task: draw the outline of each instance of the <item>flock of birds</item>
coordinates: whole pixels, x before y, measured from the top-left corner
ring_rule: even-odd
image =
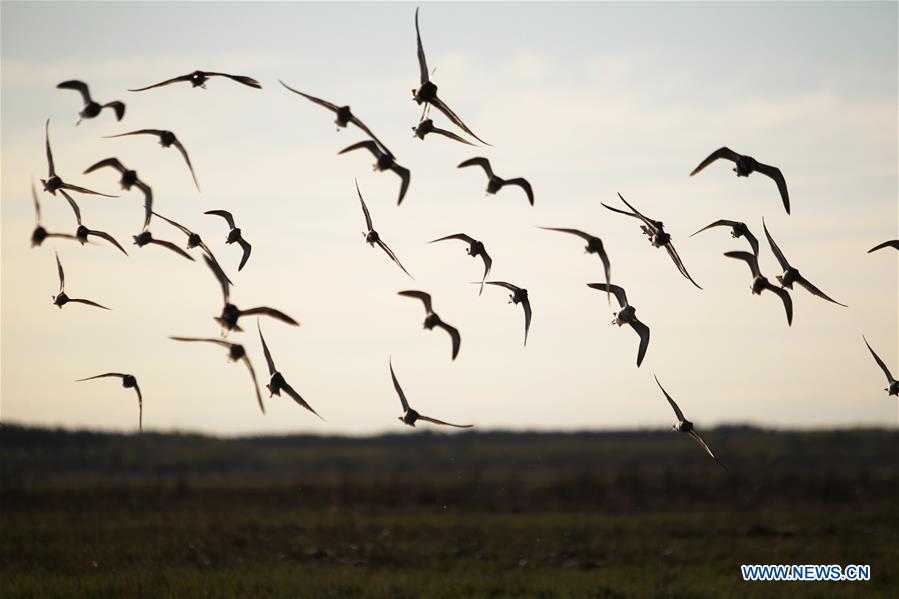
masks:
[[[152,188],[115,157],[100,160],[83,171],[85,175],[109,167],[119,172],[121,188],[126,191],[136,186],[144,195],[144,216],[140,232],[132,237],[136,246],[159,245],[185,259],[196,261],[187,250],[199,247],[204,262],[221,286],[223,301],[222,313],[214,319],[222,326],[222,338],[171,336],[173,340],[217,345],[227,349],[230,360],[243,362],[250,374],[260,410],[266,411],[254,368],[244,345],[224,339],[229,331],[241,331],[240,318],[256,315],[258,332],[268,370],[270,396],[285,393],[303,407],[320,417],[277,369],[259,324],[259,317],[265,316],[298,327],[297,321],[280,310],[265,306],[242,309],[230,302],[231,281],[207,245],[196,232],[154,211]],[[760,243],[744,222],[720,219],[704,227],[692,235],[718,227],[729,227],[732,238],[745,238],[752,251],[729,251],[723,255],[747,263],[752,274],[751,291],[758,296],[767,290],[782,300],[788,324],[792,324],[793,308],[790,292],[796,284],[823,300],[846,307],[817,288],[788,261],[763,221],[763,229],[771,250],[783,270],[774,283],[761,273],[759,266]],[[421,39],[418,8],[415,23],[420,80],[418,87],[412,90],[413,100],[424,108],[413,134],[420,139],[434,133],[465,145],[489,144],[471,130],[438,94],[438,86],[431,80]],[[33,183],[31,185],[37,224],[31,236],[32,248],[51,238],[75,240],[83,244],[95,237],[128,254],[111,234],[86,227],[73,194],[114,197],[63,181],[54,168],[48,119],[44,130],[49,175],[41,180],[45,193],[62,195],[73,211],[77,226],[74,234],[48,232],[41,224],[41,206]],[[600,238],[574,228],[540,227],[545,230],[577,236],[586,242],[585,253],[597,255],[602,264],[605,282],[587,283],[588,287],[605,292],[609,302],[613,294],[620,307],[611,324],[630,326],[640,338],[635,364],[641,366],[650,342],[650,327],[638,319],[624,288],[611,282],[611,261]],[[394,172],[401,180],[396,204],[400,206],[410,186],[411,172],[396,162],[396,156],[347,106],[341,106],[292,88],[282,81],[284,88],[332,112],[339,129],[353,125],[368,137],[341,150],[340,155],[364,148],[375,157],[374,170]],[[509,292],[509,303],[523,306],[525,346],[533,312],[526,289],[504,281],[488,280],[493,262],[483,243],[466,234],[458,233],[435,239],[431,243],[455,240],[466,243],[468,256],[483,259],[483,273],[478,282],[480,296],[486,286],[502,287]],[[736,175],[744,178],[756,171],[774,180],[786,212],[790,214],[790,200],[786,181],[780,170],[723,146],[701,161],[689,176],[695,175],[719,160],[733,161]],[[625,209],[603,204],[610,211],[636,219],[653,247],[664,249],[682,276],[701,289],[684,264],[662,222],[647,217],[619,194]],[[474,157],[459,164],[457,168],[480,167],[487,176],[486,194],[494,194],[508,186],[521,188],[532,207],[535,201],[532,186],[524,177],[505,179],[495,174],[488,158]],[[398,295],[421,301],[425,312],[424,329],[439,328],[447,332],[451,340],[451,357],[455,360],[461,348],[460,330],[442,320],[434,310],[431,294],[418,290],[404,290]],[[57,88],[78,91],[84,103],[77,123],[97,117],[108,107],[120,122],[125,116],[125,104],[119,100],[101,104],[93,100],[85,82],[73,80],[60,83]],[[258,90],[263,86],[251,77],[200,70],[130,91],[139,92],[184,82],[203,89],[211,78],[221,77]],[[161,129],[143,129],[107,136],[112,138],[141,135],[155,136],[163,148],[173,146],[179,151],[198,191],[200,187],[188,152],[173,132]],[[419,421],[467,429],[471,424],[455,424],[422,415],[410,406],[389,360],[389,371],[404,413],[398,419],[412,427]],[[244,237],[232,214],[224,210],[208,210],[205,214],[223,218],[228,227],[226,244],[238,244],[242,250],[238,271],[246,267],[253,247]],[[365,242],[378,247],[411,279],[409,272],[374,228],[371,215],[357,183],[356,188],[365,222]],[[724,466],[656,377],[657,384],[678,418],[673,429],[690,436],[718,463]],[[155,216],[187,236],[186,251],[171,241],[157,238],[148,230]],[[109,309],[93,300],[66,295],[64,269],[57,253],[59,289],[52,302],[60,308],[69,303],[79,303],[102,309]],[[139,404],[139,427],[142,431],[142,394],[134,374],[110,372],[82,379],[119,378],[124,388],[134,388]],[[887,378],[889,396],[899,396],[899,383],[865,338],[864,342]],[[436,108],[460,133],[437,127],[430,117],[430,108]],[[887,248],[899,249],[899,240],[890,240],[873,247],[868,253]]]

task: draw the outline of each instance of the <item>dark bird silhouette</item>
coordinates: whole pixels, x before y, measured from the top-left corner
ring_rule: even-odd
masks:
[[[704,440],[695,429],[693,423],[687,420],[679,407],[676,403],[662,386],[654,374],[655,380],[675,413],[678,421],[673,427],[674,430],[688,435],[696,441],[714,461],[723,468],[727,469],[712,451]]]
[[[76,123],[76,126],[80,124],[83,119],[90,119],[98,116],[103,108],[110,108],[114,111],[117,121],[121,121],[125,113],[125,104],[119,100],[100,105],[91,98],[87,84],[77,80],[68,80],[57,85],[57,89],[69,89],[77,91],[81,94],[84,104],[83,108],[79,114],[79,119]]]
[[[419,105],[425,105],[420,120],[424,120],[429,106],[434,106],[457,126],[468,134],[486,145],[490,145],[475,134],[461,119],[455,112],[437,96],[438,86],[430,80],[428,68],[420,34],[419,21],[419,9],[416,8],[415,20],[417,44],[417,51],[420,74],[420,86],[412,91],[414,101]]]
[[[192,73],[176,77],[144,87],[127,90],[133,92],[138,92],[182,82],[190,82],[193,88],[200,87],[205,89],[207,80],[212,77],[219,76],[224,77],[253,88],[261,89],[261,85],[254,79],[250,77],[216,72],[206,72],[197,70]]]
[[[603,203],[601,204],[611,211],[638,219],[642,222],[641,229],[654,247],[659,248],[664,247],[681,274],[698,288],[703,289],[695,281],[688,272],[686,268],[673,245],[671,236],[664,229],[664,223],[648,218],[637,210],[623,198],[619,192],[618,196],[627,207],[630,208],[631,212],[612,207]]]
[[[113,138],[136,135],[156,135],[159,139],[159,143],[163,148],[167,148],[173,145],[178,149],[188,167],[197,190],[200,191],[200,187],[197,180],[190,158],[187,151],[183,145],[177,138],[173,132],[167,130],[151,129],[141,129],[125,133],[109,136],[105,136],[105,138]]]
[[[870,249],[867,253],[871,253],[878,250],[888,247],[891,247],[899,251],[899,240],[890,240],[882,243]]]
[[[523,178],[504,179],[495,175],[487,158],[481,157],[475,157],[462,162],[456,168],[462,168],[470,166],[480,166],[485,172],[488,178],[486,193],[492,195],[496,193],[506,185],[513,185],[522,188],[525,192],[531,206],[534,206],[534,196],[532,188],[529,182]]]
[[[793,289],[793,284],[797,283],[811,293],[829,302],[845,307],[847,306],[831,298],[806,279],[798,270],[791,266],[780,249],[771,236],[767,228],[763,217],[763,227],[771,249],[781,267],[784,271],[783,275],[776,277],[783,287]]]
[[[280,396],[282,390],[298,404],[314,414],[324,421],[324,420],[285,380],[283,376],[276,368],[268,347],[262,334],[260,325],[257,318],[257,327],[262,345],[270,377],[270,382],[265,386],[270,392],[270,396],[275,395]]]
[[[70,190],[78,193],[108,197],[117,197],[117,196],[105,194],[67,183],[62,180],[56,173],[52,152],[49,139],[49,119],[47,119],[45,126],[45,137],[46,155],[48,163],[48,179],[41,179],[44,190],[55,196],[57,190]],[[63,193],[70,205],[74,205],[74,202],[67,194]]]
[[[363,198],[357,182],[356,183],[356,188],[363,212],[366,224],[367,232],[362,232],[366,242],[373,247],[376,245],[382,249],[394,263],[400,267],[407,276],[414,278],[405,268],[394,253],[380,237],[377,231],[374,230],[371,217]]]
[[[31,192],[35,213],[35,228],[32,233],[31,238],[31,247],[40,246],[45,239],[50,238],[58,238],[76,240],[75,236],[62,233],[50,233],[42,226],[41,211],[39,200],[37,194],[33,180],[31,181]]]
[[[771,284],[767,278],[760,273],[757,256],[748,252],[738,251],[733,251],[724,253],[725,256],[743,261],[747,263],[753,276],[751,287],[752,293],[756,295],[761,295],[762,291],[767,290],[772,292],[779,296],[783,302],[789,326],[792,323],[793,309],[792,301],[789,293],[786,289]]]
[[[750,245],[755,256],[758,257],[759,253],[759,244],[757,239],[751,232],[746,224],[742,222],[721,219],[706,226],[692,234],[691,237],[699,233],[714,227],[725,226],[731,227],[731,238],[737,238],[744,237]]]
[[[77,298],[71,298],[67,296],[64,290],[65,284],[65,278],[64,271],[57,253],[56,256],[56,260],[58,271],[59,283],[60,283],[58,295],[52,296],[53,304],[57,306],[61,309],[65,304],[71,302],[76,303],[80,303],[100,308],[106,310],[110,309],[90,300]]]
[[[414,136],[421,140],[424,140],[426,135],[433,133],[472,146],[476,145],[452,132],[435,126],[432,119],[427,118],[419,122],[420,123],[415,127],[413,127]]]
[[[371,140],[365,140],[351,145],[345,148],[338,153],[340,155],[362,148],[366,149],[374,155],[376,159],[372,169],[381,172],[389,169],[401,178],[401,184],[397,203],[398,207],[402,202],[409,187],[411,175],[409,170],[396,163],[393,155],[383,149],[378,142]]]
[[[230,361],[235,362],[239,360],[245,364],[249,372],[252,379],[259,407],[264,415],[265,410],[261,393],[260,394],[257,378],[252,364],[247,354],[243,345],[239,344],[231,343],[221,339],[190,337],[170,336],[169,339],[185,342],[202,342],[216,344],[228,349]]]
[[[336,115],[335,123],[338,128],[338,132],[342,128],[346,128],[349,124],[353,124],[364,132],[374,141],[379,145],[382,150],[388,154],[393,155],[390,151],[366,125],[352,113],[350,106],[346,105],[340,106],[300,91],[289,86],[279,79],[282,86],[290,91],[303,97],[314,103],[331,111]]]
[[[397,379],[392,366],[392,358],[389,362],[393,385],[400,399],[403,410],[403,416],[397,418],[407,425],[414,427],[416,422],[420,420],[439,425],[448,426],[459,428],[470,428],[474,425],[462,425],[450,423],[425,416],[410,407],[406,397]]]
[[[241,229],[236,227],[233,217],[230,212],[223,210],[209,210],[204,214],[220,216],[225,219],[230,228],[229,233],[226,239],[227,244],[239,243],[243,251],[242,257],[238,269],[240,271],[246,263],[250,255],[252,248],[251,244],[246,241],[242,236]]]
[[[776,184],[780,193],[786,213],[790,215],[790,202],[786,182],[781,172],[778,168],[761,163],[750,156],[738,154],[726,147],[722,147],[712,153],[705,159],[691,172],[690,176],[697,174],[710,164],[719,159],[726,159],[735,163],[734,171],[738,177],[747,177],[754,172],[758,172],[771,178]]]
[[[614,294],[622,310],[615,313],[612,323],[620,327],[625,324],[629,325],[638,335],[640,338],[636,364],[640,367],[647,351],[650,339],[650,328],[639,320],[635,314],[636,308],[629,304],[627,298],[625,290],[621,286],[599,283],[588,283],[587,286],[594,289],[610,292]]]
[[[484,271],[480,287],[479,295],[482,294],[487,275],[488,276],[492,266],[492,259],[488,254],[483,243],[463,233],[454,234],[433,240],[428,243],[433,243],[448,240],[460,240],[468,244],[467,252],[472,258],[481,257],[484,263]]]
[[[409,290],[398,292],[398,295],[414,298],[420,300],[424,305],[426,316],[422,327],[430,331],[435,327],[443,328],[450,336],[452,341],[452,359],[455,360],[459,352],[461,341],[461,337],[459,331],[454,327],[442,321],[440,317],[433,311],[432,306],[431,296],[427,293],[420,291]]]
[[[120,243],[108,233],[103,231],[90,229],[84,225],[81,220],[80,210],[74,202],[64,192],[60,192],[66,196],[75,211],[77,222],[77,227],[75,235],[76,240],[83,245],[88,242],[90,236],[98,237],[107,241],[120,250],[123,254],[127,255],[127,253]]]
[[[133,243],[139,247],[143,247],[149,244],[157,245],[166,248],[191,261],[195,261],[194,258],[187,253],[182,249],[170,241],[162,240],[154,238],[151,232],[145,229],[137,235],[133,236]]]
[[[872,348],[863,335],[863,339],[874,359],[886,376],[888,383],[888,387],[884,389],[891,396],[899,396],[899,382],[894,378],[886,365]]]
[[[186,249],[192,249],[198,246],[217,266],[220,271],[221,267],[209,248],[202,240],[199,235],[186,227],[154,211],[153,215],[163,220],[183,232],[188,238]],[[234,283],[225,275],[226,281],[230,284]]]
[[[204,260],[219,282],[223,295],[224,306],[220,316],[214,318],[227,332],[233,330],[240,331],[244,330],[238,325],[238,320],[244,316],[267,316],[293,326],[300,326],[299,322],[279,310],[263,306],[245,310],[240,309],[230,302],[230,295],[229,280],[218,264],[207,255],[203,255]]]
[[[152,189],[138,177],[136,171],[126,168],[117,158],[111,157],[97,162],[86,169],[82,174],[88,174],[102,168],[112,168],[116,170],[121,174],[120,183],[122,189],[128,191],[135,185],[143,192],[144,196],[145,217],[143,229],[146,229],[149,225],[152,214],[153,196]]]
[[[134,388],[137,395],[139,407],[139,431],[142,432],[142,395],[136,379],[133,375],[129,374],[111,372],[94,376],[76,380],[76,382],[80,382],[107,377],[117,377],[121,379],[123,388]]]
[[[539,227],[544,230],[560,232],[578,236],[587,242],[585,249],[585,254],[597,254],[603,264],[606,284],[610,286],[611,268],[610,261],[604,247],[604,245],[601,239],[576,229],[567,228]]]
[[[490,281],[485,284],[503,287],[512,292],[509,297],[509,304],[521,304],[523,309],[525,322],[524,331],[524,346],[526,346],[530,324],[531,324],[532,311],[527,289],[521,288],[507,282],[495,281]]]

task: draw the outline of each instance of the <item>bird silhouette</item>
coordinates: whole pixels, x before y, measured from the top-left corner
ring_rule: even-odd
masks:
[[[94,376],[76,380],[76,382],[80,382],[107,377],[116,377],[122,379],[122,388],[134,388],[137,395],[139,407],[139,431],[142,432],[142,394],[135,377],[131,374],[117,373],[111,372],[109,373],[101,374]]]
[[[647,351],[650,338],[650,331],[649,327],[640,321],[635,314],[636,308],[629,304],[625,291],[622,287],[615,285],[600,283],[588,283],[587,286],[594,289],[610,292],[614,294],[622,310],[615,313],[612,323],[620,327],[625,324],[629,325],[640,337],[640,342],[636,362],[639,369]]]
[[[116,121],[121,121],[125,113],[125,104],[120,101],[115,101],[107,103],[101,105],[93,100],[90,95],[88,85],[81,81],[77,80],[67,80],[57,85],[57,89],[69,89],[77,91],[81,94],[84,104],[83,108],[79,114],[79,119],[75,125],[80,125],[83,119],[90,119],[99,115],[103,108],[109,108],[113,110],[116,116]]]
[[[715,462],[719,464],[722,468],[726,468],[695,429],[694,424],[686,419],[683,413],[677,404],[661,385],[657,377],[653,375],[657,383],[676,415],[678,422],[673,426],[673,430],[687,434],[696,441]]]
[[[183,342],[199,342],[216,344],[228,349],[228,355],[229,361],[235,362],[239,360],[243,362],[247,368],[253,382],[255,392],[259,407],[264,415],[265,409],[262,396],[259,390],[257,378],[252,364],[247,354],[243,345],[229,342],[221,339],[192,337],[170,336],[170,339]]]
[[[75,236],[69,234],[59,233],[50,233],[42,226],[41,209],[40,204],[33,180],[31,181],[31,192],[35,214],[35,228],[32,233],[31,238],[31,247],[38,247],[48,238],[58,238],[76,240]]]
[[[136,135],[153,135],[159,138],[159,143],[163,148],[167,148],[173,145],[178,149],[188,167],[194,183],[198,191],[201,191],[191,161],[186,149],[178,139],[173,132],[167,130],[153,129],[142,129],[115,135],[107,136],[104,138],[115,138]]]
[[[731,238],[738,238],[742,237],[746,239],[750,245],[755,256],[758,257],[759,253],[759,243],[756,237],[752,234],[747,225],[742,222],[722,219],[714,222],[702,228],[691,235],[691,237],[696,235],[713,227],[726,226],[731,227]]]
[[[886,376],[888,383],[888,387],[884,389],[891,396],[899,396],[899,382],[894,378],[886,365],[883,361],[871,347],[863,334],[863,339],[874,359]]]
[[[757,257],[749,252],[737,251],[733,251],[724,253],[725,256],[746,262],[750,269],[753,276],[751,287],[752,293],[756,295],[761,295],[762,291],[766,290],[774,293],[780,297],[783,303],[788,321],[788,325],[791,325],[793,314],[793,305],[789,292],[785,289],[772,284],[760,271]]]
[[[747,177],[754,172],[758,172],[771,178],[777,185],[786,212],[790,215],[790,201],[786,183],[782,173],[778,168],[764,164],[747,155],[741,155],[726,147],[722,147],[712,153],[706,158],[691,172],[689,176],[694,176],[712,163],[719,159],[726,159],[735,163],[734,171],[738,177]]]
[[[531,185],[526,179],[522,178],[504,179],[494,174],[488,159],[483,157],[475,157],[462,162],[456,168],[464,168],[470,166],[480,166],[485,172],[488,178],[486,193],[491,196],[496,193],[505,186],[510,185],[517,186],[523,189],[531,206],[534,206],[534,195]]]
[[[381,248],[396,265],[400,267],[407,276],[414,278],[405,268],[395,254],[389,247],[380,237],[377,231],[374,230],[370,214],[362,196],[357,181],[356,188],[363,212],[366,224],[367,232],[362,233],[367,243],[373,247],[376,245]]]
[[[234,218],[230,212],[223,210],[209,210],[204,214],[212,215],[216,215],[224,218],[230,228],[229,233],[226,239],[226,244],[238,243],[241,247],[243,251],[241,260],[238,268],[239,272],[244,266],[250,256],[252,246],[243,238],[241,230],[235,226]]]
[[[521,288],[507,282],[497,281],[488,281],[486,285],[500,286],[512,292],[509,297],[509,304],[521,304],[523,309],[525,322],[524,325],[524,346],[526,346],[528,337],[529,329],[531,323],[532,311],[527,289]]]
[[[483,243],[463,233],[459,233],[435,239],[428,243],[434,243],[447,240],[459,240],[468,244],[467,252],[472,258],[481,257],[484,263],[484,271],[480,287],[479,295],[483,293],[484,284],[492,266],[492,260],[486,251]]]
[[[899,250],[899,240],[888,240],[870,249],[867,253],[871,253],[887,247],[891,247],[894,249]]]
[[[70,298],[65,292],[65,278],[64,271],[59,258],[58,253],[56,253],[56,260],[58,272],[59,284],[59,290],[58,295],[52,296],[53,304],[57,306],[61,309],[66,303],[79,303],[100,308],[106,310],[110,309],[91,300],[76,298]]]
[[[560,232],[580,237],[587,242],[585,249],[585,254],[597,254],[603,264],[606,284],[610,286],[611,271],[611,267],[609,258],[605,250],[604,245],[601,239],[577,229],[565,228],[543,227],[538,227],[544,230],[551,231]]]
[[[121,174],[120,183],[121,188],[126,191],[130,190],[133,186],[137,186],[144,194],[144,199],[145,217],[143,227],[144,231],[149,226],[152,214],[153,200],[153,196],[152,189],[138,177],[136,171],[126,168],[116,157],[111,157],[99,161],[86,169],[82,174],[89,174],[101,168],[112,168],[116,170]]]
[[[365,140],[351,145],[345,148],[338,153],[340,155],[360,149],[366,149],[374,155],[376,160],[373,166],[373,170],[381,172],[388,170],[393,172],[401,178],[401,184],[397,204],[401,205],[410,184],[411,175],[409,170],[396,163],[392,154],[386,151],[376,142],[372,140]]]
[[[389,362],[391,376],[394,388],[400,399],[403,410],[403,415],[397,418],[406,425],[414,427],[416,422],[420,420],[439,425],[461,428],[470,428],[474,425],[469,424],[465,425],[455,424],[425,416],[410,407],[407,399],[399,383],[392,366],[392,358]]]
[[[421,140],[424,140],[426,136],[432,133],[457,141],[470,146],[476,145],[458,135],[452,132],[435,126],[432,119],[426,118],[419,122],[417,126],[412,128],[414,134],[413,136]]]
[[[431,330],[435,327],[439,327],[443,329],[450,335],[452,342],[452,359],[455,360],[459,352],[461,341],[461,337],[459,331],[454,327],[442,321],[440,317],[432,310],[432,302],[430,294],[421,291],[411,290],[398,292],[398,295],[414,298],[419,300],[423,303],[426,315],[423,325],[424,329]]]
[[[324,421],[324,420],[285,380],[283,376],[276,368],[268,347],[262,334],[261,327],[257,318],[257,327],[262,345],[270,377],[270,380],[266,387],[270,392],[270,397],[274,395],[280,396],[282,390],[297,403]]]
[[[105,194],[82,187],[67,183],[58,176],[55,169],[54,161],[49,138],[49,119],[46,120],[45,127],[45,141],[46,155],[48,163],[48,179],[41,179],[44,190],[54,195],[60,190],[73,207],[75,202],[62,190],[68,190],[84,194],[93,195],[97,195],[105,197],[117,197],[117,196]]]
[[[234,75],[218,72],[208,72],[197,70],[194,72],[136,89],[130,89],[127,91],[138,92],[182,82],[190,82],[193,88],[200,87],[204,89],[209,78],[219,76],[224,77],[253,88],[261,89],[259,82],[250,77],[238,75]]]

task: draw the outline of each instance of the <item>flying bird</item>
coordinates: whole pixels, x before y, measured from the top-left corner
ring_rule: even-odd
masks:
[[[597,254],[603,264],[606,284],[610,286],[611,267],[609,258],[604,248],[604,244],[600,238],[591,235],[576,229],[566,228],[542,227],[538,227],[544,230],[551,231],[560,232],[577,236],[588,242],[585,248],[585,254]]]
[[[114,138],[135,135],[154,135],[158,137],[160,145],[165,149],[173,145],[178,149],[188,167],[197,190],[201,191],[188,153],[181,142],[177,138],[173,132],[167,130],[153,129],[141,129],[125,133],[109,136],[105,136],[105,138]]]
[[[57,85],[57,89],[69,89],[77,91],[81,94],[84,104],[83,108],[79,114],[79,119],[76,123],[76,126],[80,124],[83,119],[90,119],[98,116],[103,108],[110,108],[114,111],[117,121],[121,121],[125,113],[125,104],[119,100],[100,105],[91,98],[87,84],[77,80],[68,80]]]
[[[894,378],[886,365],[871,347],[863,334],[863,338],[868,348],[874,359],[884,373],[887,378],[889,387],[883,389],[891,396],[899,396],[899,382]]]
[[[420,34],[419,21],[419,9],[416,8],[415,20],[417,44],[417,51],[420,74],[420,86],[412,91],[414,101],[419,105],[425,105],[420,120],[424,120],[429,106],[434,106],[456,125],[468,134],[486,145],[490,145],[479,137],[458,117],[454,111],[437,96],[438,87],[430,78]]]
[[[530,324],[531,324],[532,311],[527,289],[521,288],[507,282],[491,281],[485,284],[503,287],[512,292],[509,297],[509,304],[521,304],[523,309],[525,321],[524,336],[524,346],[526,346]]]
[[[41,225],[41,210],[39,201],[33,180],[31,186],[31,192],[35,213],[35,228],[32,233],[31,238],[31,247],[40,246],[45,239],[50,238],[59,238],[76,240],[75,236],[62,233],[50,233]]]
[[[626,323],[637,333],[640,338],[640,342],[636,362],[639,369],[647,351],[650,338],[650,328],[639,320],[635,314],[636,308],[629,304],[627,298],[625,290],[621,286],[601,283],[588,283],[587,286],[594,289],[610,292],[614,294],[622,310],[615,313],[612,322],[620,327]]]
[[[763,228],[772,251],[781,267],[784,271],[782,275],[776,277],[783,287],[793,290],[793,284],[797,283],[811,293],[829,302],[845,307],[847,306],[831,298],[802,276],[798,270],[791,266],[780,249],[771,236],[766,226],[763,217]]]
[[[703,289],[695,281],[688,272],[679,255],[673,245],[671,237],[664,229],[664,223],[649,218],[642,214],[624,199],[619,192],[618,196],[631,211],[631,212],[612,207],[604,203],[601,204],[609,210],[621,214],[635,218],[643,222],[641,229],[643,234],[647,236],[650,242],[654,247],[659,248],[664,247],[681,274],[698,288]]]
[[[882,243],[870,249],[867,253],[871,253],[878,250],[888,247],[891,247],[899,251],[899,240],[890,240]]]
[[[90,300],[77,298],[71,298],[67,296],[64,290],[65,282],[65,278],[64,271],[57,253],[56,255],[56,259],[58,271],[59,283],[60,283],[58,295],[52,296],[53,304],[57,306],[61,309],[65,304],[71,302],[76,303],[80,303],[100,308],[106,310],[110,309]]]
[[[410,278],[414,278],[404,267],[394,253],[380,237],[377,231],[374,230],[370,214],[359,189],[358,182],[356,182],[357,193],[360,200],[361,205],[366,223],[367,232],[362,232],[366,242],[373,247],[376,245],[382,249],[394,263],[398,265]]]
[[[397,203],[398,207],[402,202],[409,186],[411,176],[409,170],[396,163],[392,154],[382,148],[379,143],[372,140],[365,140],[351,145],[345,148],[338,153],[340,155],[362,148],[366,149],[374,155],[376,160],[373,166],[373,170],[381,172],[388,170],[392,171],[401,178],[401,184]]]
[[[254,79],[250,77],[216,72],[206,72],[197,70],[192,73],[176,77],[154,84],[145,87],[134,89],[130,89],[127,91],[137,92],[181,82],[190,82],[193,88],[200,87],[205,89],[207,80],[212,77],[219,76],[225,77],[252,88],[261,89],[261,85]]]
[[[747,225],[742,222],[722,219],[714,222],[693,233],[691,237],[699,233],[714,227],[723,226],[731,227],[731,238],[737,238],[744,237],[750,245],[755,256],[758,257],[759,253],[759,244],[757,238],[752,234]]]
[[[324,421],[324,420],[285,380],[283,376],[276,368],[268,347],[262,334],[260,325],[257,318],[257,327],[262,345],[270,377],[270,382],[265,386],[270,392],[270,397],[274,395],[280,396],[282,390],[298,404],[314,414]]]
[[[240,271],[246,263],[251,253],[252,247],[242,236],[241,229],[237,228],[231,213],[224,210],[209,210],[204,214],[220,216],[225,219],[230,228],[229,233],[226,239],[227,244],[239,243],[243,251],[242,257],[238,269]]]
[[[534,196],[532,188],[529,182],[523,178],[504,179],[495,175],[487,158],[481,157],[475,157],[462,162],[456,168],[462,168],[470,166],[479,166],[483,168],[488,178],[486,193],[490,195],[497,193],[502,188],[507,185],[512,185],[520,187],[524,190],[531,206],[534,206]]]
[[[385,145],[381,142],[367,126],[352,113],[350,106],[340,106],[305,93],[291,87],[279,79],[282,86],[290,91],[307,99],[312,102],[333,112],[336,116],[335,123],[338,128],[338,132],[342,128],[346,128],[349,124],[353,124],[364,132],[374,141],[380,146],[382,150],[388,154],[392,155]]]
[[[136,379],[133,375],[129,374],[111,372],[81,379],[76,380],[76,382],[80,382],[107,377],[117,377],[121,379],[123,388],[134,388],[137,395],[139,407],[139,431],[142,432],[142,395]]]
[[[792,324],[793,310],[792,301],[789,292],[782,287],[771,284],[767,278],[760,273],[757,256],[748,252],[738,251],[733,251],[724,253],[725,256],[743,261],[747,263],[753,276],[751,287],[752,293],[756,295],[761,295],[762,291],[767,290],[777,294],[781,299],[783,303],[787,317],[788,325]]]
[[[221,287],[223,295],[224,305],[221,315],[214,318],[227,332],[233,330],[240,331],[244,330],[238,325],[238,320],[244,316],[267,316],[293,326],[300,326],[299,322],[279,310],[263,306],[245,310],[240,309],[230,302],[230,291],[229,287],[230,281],[217,263],[207,255],[203,255],[205,262],[215,276]]]
[[[786,213],[790,215],[790,201],[786,183],[783,175],[778,168],[761,163],[750,156],[739,154],[726,147],[722,147],[712,153],[697,166],[689,175],[694,176],[710,164],[719,159],[726,159],[735,163],[734,171],[738,177],[747,177],[754,172],[758,172],[771,178],[776,184],[780,193]]]
[[[432,119],[426,118],[420,122],[416,127],[413,127],[414,136],[421,140],[424,140],[426,135],[434,133],[471,146],[476,145],[452,132],[435,126]]]
[[[202,240],[199,235],[186,227],[154,211],[153,215],[163,220],[183,232],[188,238],[186,249],[192,249],[199,246],[203,252],[221,269],[216,259],[208,247]],[[225,276],[226,281],[230,284],[233,284],[229,278]]]
[[[431,296],[427,293],[420,291],[409,290],[398,292],[398,295],[414,298],[420,300],[424,305],[426,316],[422,327],[430,331],[435,327],[441,327],[450,335],[452,342],[452,359],[455,360],[459,352],[461,341],[461,337],[459,331],[454,327],[442,321],[438,315],[433,311],[432,306]]]
[[[102,168],[112,168],[116,170],[121,174],[120,185],[123,190],[128,191],[135,185],[143,192],[145,201],[144,205],[145,209],[145,217],[143,229],[146,229],[149,225],[152,214],[153,196],[152,189],[138,177],[136,171],[127,168],[115,157],[105,159],[101,160],[87,168],[82,174],[88,174]]]
[[[154,238],[152,234],[149,230],[146,229],[137,235],[133,236],[133,243],[139,247],[143,247],[149,244],[159,245],[160,246],[166,248],[191,261],[195,261],[193,257],[172,242]]]
[[[433,243],[448,240],[459,240],[468,244],[467,253],[471,257],[475,258],[480,256],[483,260],[484,264],[484,271],[480,287],[479,295],[482,294],[487,275],[488,276],[492,266],[492,259],[488,254],[483,243],[463,233],[458,233],[435,239],[428,243]]]
[[[45,139],[46,153],[48,164],[48,179],[41,179],[44,190],[55,196],[57,190],[69,190],[83,194],[96,195],[107,197],[118,197],[111,195],[105,194],[67,183],[62,180],[56,173],[52,152],[49,139],[49,119],[47,119],[45,126]],[[63,193],[71,205],[75,204],[67,194]]]
[[[185,342],[201,342],[217,344],[228,349],[230,361],[235,362],[239,360],[245,364],[249,372],[253,382],[258,404],[263,414],[265,413],[263,401],[259,388],[254,368],[247,355],[244,346],[240,344],[231,343],[221,339],[190,337],[170,336],[169,338],[173,340]]]
[[[416,422],[420,420],[439,425],[448,426],[459,428],[470,428],[474,425],[462,425],[446,422],[422,415],[418,412],[410,407],[406,397],[397,379],[392,366],[392,358],[389,362],[393,385],[400,399],[403,410],[403,416],[398,417],[399,420],[408,425],[414,427]]]
[[[715,462],[723,468],[727,469],[712,451],[704,440],[695,429],[694,424],[686,419],[682,411],[676,403],[662,386],[655,375],[654,376],[656,381],[676,415],[678,422],[673,426],[673,430],[687,434],[697,442]]]

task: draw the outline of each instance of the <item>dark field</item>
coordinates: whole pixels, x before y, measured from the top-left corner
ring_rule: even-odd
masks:
[[[188,435],[119,436],[3,427],[0,431],[0,593],[4,597],[256,597],[594,597],[834,596],[899,597],[899,433],[874,430],[812,433],[771,432],[744,428],[711,430],[706,437],[730,468],[724,472],[687,438],[668,432],[557,434],[474,433],[451,436],[408,434],[363,439],[291,437],[226,440]],[[743,563],[871,564],[871,582],[743,583],[739,567]]]

